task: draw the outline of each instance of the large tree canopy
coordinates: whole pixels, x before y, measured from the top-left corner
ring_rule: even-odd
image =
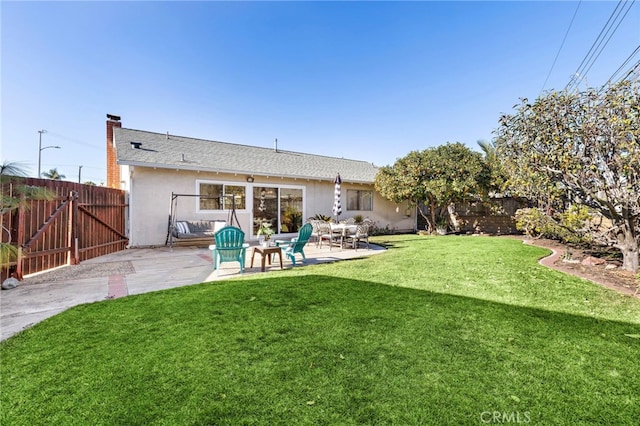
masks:
[[[640,239],[640,97],[638,81],[623,81],[615,85],[601,89],[589,89],[583,92],[551,92],[539,98],[532,104],[525,99],[515,107],[516,113],[502,116],[496,139],[498,155],[509,177],[509,188],[516,194],[544,203],[546,207],[552,207],[559,199],[589,207],[610,220],[611,226],[592,236],[622,251],[624,269],[637,271]]]
[[[375,178],[375,188],[384,197],[398,203],[407,201],[414,205],[424,204],[429,207],[430,215],[425,215],[423,211],[419,210],[426,220],[431,230],[435,229],[436,215],[437,208],[446,206],[452,202],[463,200],[468,196],[484,193],[489,177],[489,172],[480,153],[472,151],[461,143],[446,143],[448,144],[420,151],[412,151],[406,156],[397,160],[393,166],[382,167]]]

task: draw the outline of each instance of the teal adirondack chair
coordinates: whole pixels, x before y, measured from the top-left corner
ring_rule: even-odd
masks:
[[[282,252],[291,260],[294,267],[296,264],[295,254],[298,253],[302,255],[302,262],[306,262],[306,257],[303,250],[311,235],[313,230],[313,227],[311,223],[307,223],[300,228],[300,229],[297,237],[292,239],[289,241],[281,241],[283,240],[276,241],[276,245],[282,248]]]
[[[220,264],[224,262],[240,262],[240,273],[243,274],[246,255],[246,250],[250,245],[244,242],[244,232],[239,228],[231,226],[225,226],[214,234],[215,241],[215,245],[210,245],[208,249],[212,250],[213,260],[213,266],[216,271],[216,275],[219,275]]]

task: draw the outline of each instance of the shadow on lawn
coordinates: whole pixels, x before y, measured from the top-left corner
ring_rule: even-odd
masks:
[[[0,344],[0,355],[3,360],[3,417],[6,410],[26,424],[55,408],[64,421],[90,412],[106,423],[129,422],[150,423],[166,417],[169,423],[216,424],[280,423],[295,424],[347,423],[354,424],[415,424],[446,419],[451,424],[476,423],[485,410],[528,411],[534,424],[593,422],[604,417],[612,423],[625,424],[638,409],[631,403],[640,393],[640,381],[636,380],[640,340],[627,336],[640,334],[640,324],[605,320],[460,296],[322,275],[306,275],[302,277],[271,277],[211,282],[78,306],[46,320]],[[48,373],[52,361],[73,365],[74,369],[58,369],[55,384]],[[57,385],[75,381],[78,387],[69,389]],[[6,395],[29,404],[11,404]],[[88,392],[95,402],[88,407],[85,396]],[[135,409],[128,407],[126,401],[135,401]],[[184,398],[196,394],[206,395],[201,398]]]
[[[399,307],[405,304],[413,305],[417,310],[428,306],[447,313],[456,312],[457,318],[461,322],[472,317],[473,311],[477,314],[500,313],[499,317],[508,316],[531,319],[537,319],[543,322],[535,322],[535,326],[545,326],[549,323],[569,326],[571,330],[577,323],[581,324],[581,329],[597,326],[617,324],[629,332],[640,332],[640,323],[617,321],[518,305],[508,304],[465,296],[434,292],[427,290],[393,286],[362,280],[345,279],[321,275],[306,275],[303,282],[298,278],[281,277],[264,279],[251,283],[251,279],[233,282],[233,285],[255,284],[266,287],[265,292],[285,292],[289,296],[295,296],[297,300],[312,303],[314,297],[332,304],[339,302],[371,306],[372,311],[393,306]],[[635,331],[629,331],[630,325]],[[398,313],[392,310],[392,314]],[[416,305],[414,299],[418,301]]]

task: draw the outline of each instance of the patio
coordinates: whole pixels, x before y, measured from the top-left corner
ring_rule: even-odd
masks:
[[[16,289],[0,291],[0,305],[1,341],[30,326],[76,305],[204,282],[222,280],[241,276],[238,263],[222,263],[218,277],[213,269],[211,252],[207,248],[187,247],[130,249],[88,260],[79,265],[65,267],[39,274],[26,277]],[[310,242],[305,247],[306,263],[297,262],[296,268],[317,264],[368,256],[384,252],[382,247],[371,245],[371,249],[341,249],[316,248],[315,243]],[[261,264],[258,260],[250,267],[253,246],[247,250],[244,276],[261,273]],[[266,273],[273,269],[280,270],[280,264],[276,257],[271,265],[266,264]],[[292,268],[291,261],[283,259],[283,269]]]

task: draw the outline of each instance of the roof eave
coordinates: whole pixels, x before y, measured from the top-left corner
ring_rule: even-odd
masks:
[[[236,170],[200,167],[178,164],[146,163],[146,162],[122,160],[118,160],[116,164],[137,167],[144,167],[157,169],[178,170],[202,172],[223,173],[237,175],[245,175],[254,177],[259,176],[284,178],[297,180],[318,181],[326,181],[333,182],[334,177],[328,178],[320,178],[316,176],[291,175],[283,174],[257,174],[252,172]],[[373,181],[343,179],[343,183],[351,183],[368,185],[373,184]]]

